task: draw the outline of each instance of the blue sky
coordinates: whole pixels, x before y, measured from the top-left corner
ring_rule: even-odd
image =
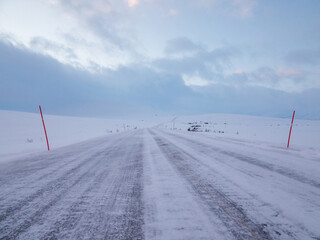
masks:
[[[274,0],[93,0],[1,0],[0,8],[0,109],[37,111],[37,105],[42,104],[48,113],[87,116],[124,116],[154,114],[166,114],[233,113],[285,117],[289,117],[295,108],[299,118],[320,119],[320,1]]]

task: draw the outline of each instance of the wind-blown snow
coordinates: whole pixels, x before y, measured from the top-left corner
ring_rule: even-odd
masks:
[[[108,119],[73,117],[46,115],[44,112],[44,119],[49,140],[50,148],[53,149],[98,137],[102,137],[107,135],[114,134],[134,129],[151,126],[154,124],[154,120],[138,119],[139,120]],[[26,154],[47,150],[47,146],[41,119],[40,114],[21,112],[0,110],[0,161],[2,161]]]
[[[132,120],[119,120],[45,116],[49,137],[53,151],[47,152],[40,115],[36,114],[0,111],[1,126],[0,159],[5,160],[11,157],[14,161],[0,161],[0,184],[2,196],[0,200],[0,237],[27,239],[53,238],[96,239],[108,238],[121,239],[269,239],[320,239],[320,158],[319,121],[295,120],[290,150],[286,145],[291,119],[283,119],[217,114],[202,116],[189,116],[166,119]],[[66,147],[59,147],[86,140],[86,141]],[[20,159],[13,158],[20,153]]]
[[[196,135],[203,134],[210,136],[220,137],[243,141],[263,144],[267,146],[276,146],[282,148],[286,148],[291,119],[272,118],[241,115],[221,114],[217,114],[190,116],[184,116],[172,118],[156,117],[144,119],[108,119],[71,117],[48,115],[44,113],[44,117],[51,149],[95,138],[130,130],[154,126],[158,124],[158,128],[169,129],[175,128],[176,131],[186,131],[191,125],[201,125],[200,130],[209,132],[196,133]],[[0,110],[0,162],[23,154],[37,152],[46,150],[46,142],[42,124],[40,114],[10,111]],[[294,122],[290,145],[290,149],[303,150],[317,155],[320,148],[320,121],[300,120],[295,120]]]

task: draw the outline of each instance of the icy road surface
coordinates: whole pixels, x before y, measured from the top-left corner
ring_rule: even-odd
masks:
[[[297,151],[269,147],[262,145],[201,135],[161,131],[154,128],[124,133],[77,144],[38,155],[0,164],[0,239],[194,239],[320,239],[320,159],[316,156],[305,156]]]

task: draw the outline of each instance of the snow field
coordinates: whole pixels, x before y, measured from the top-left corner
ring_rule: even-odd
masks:
[[[227,114],[212,114],[208,115],[184,116],[177,117],[170,121],[159,125],[158,128],[170,129],[174,126],[175,130],[186,131],[191,126],[196,125],[200,125],[200,132],[196,133],[196,135],[202,134],[209,135],[216,137],[227,138],[231,138],[235,140],[257,143],[274,146],[281,148],[286,148],[291,121],[291,119],[274,118]],[[291,137],[290,149],[302,150],[301,149],[312,151],[316,150],[320,151],[320,120],[306,120],[296,119],[300,116],[298,112],[294,121]],[[210,132],[205,132],[206,130]]]
[[[94,138],[101,137],[141,128],[153,126],[155,121],[152,119],[134,119],[130,120],[116,119],[109,119],[89,118],[71,117],[47,115],[43,108],[44,119],[47,131],[50,147],[50,149],[54,149]],[[40,114],[0,110],[0,161],[3,161],[13,159],[18,156],[25,156],[25,154],[38,152],[47,150],[47,146]],[[161,121],[157,117],[157,121]]]
[[[211,132],[203,133],[164,129],[159,123],[157,127],[121,132],[59,148],[27,156],[23,158],[0,162],[0,184],[2,196],[0,198],[0,237],[10,237],[20,239],[57,238],[92,239],[110,238],[119,239],[244,239],[316,239],[320,237],[319,225],[320,219],[320,188],[319,159],[307,149],[288,149],[263,142],[257,142],[216,135]]]

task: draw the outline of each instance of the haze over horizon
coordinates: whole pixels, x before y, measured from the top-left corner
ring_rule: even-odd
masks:
[[[174,114],[231,113],[278,117],[290,117],[294,108],[297,113],[297,118],[320,119],[320,1],[286,0],[282,1],[244,0],[94,0],[34,0],[30,1],[16,0],[1,0],[0,8],[0,109],[33,112],[37,111],[40,103],[49,114],[84,116],[107,117],[121,116],[125,117],[142,114]]]

